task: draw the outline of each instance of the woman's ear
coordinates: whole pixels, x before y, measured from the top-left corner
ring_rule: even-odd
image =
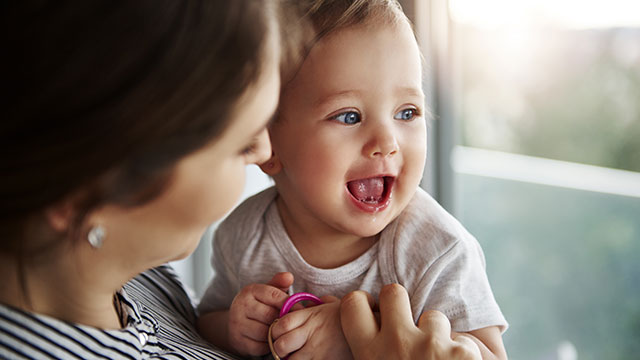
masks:
[[[70,200],[64,200],[58,203],[57,203],[46,209],[45,213],[45,217],[48,224],[54,231],[59,232],[66,232],[69,228],[71,224],[74,211],[72,203]]]
[[[272,154],[270,158],[265,162],[259,165],[262,171],[266,174],[273,177],[275,175],[279,173],[282,169],[282,165],[280,161],[278,156],[274,153],[272,151]]]

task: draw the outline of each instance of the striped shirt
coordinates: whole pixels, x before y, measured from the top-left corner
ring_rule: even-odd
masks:
[[[195,326],[196,316],[192,302],[171,267],[165,265],[144,272],[126,284],[117,295],[127,326],[118,330],[105,330],[84,325],[70,323],[47,316],[30,312],[0,304],[0,359],[175,359],[179,360],[196,359],[234,359],[232,355],[214,348],[198,335]]]

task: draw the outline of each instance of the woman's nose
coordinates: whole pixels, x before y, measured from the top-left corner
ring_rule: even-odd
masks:
[[[271,145],[269,135],[267,129],[264,129],[256,138],[255,150],[254,155],[250,162],[252,164],[261,164],[268,160],[271,157],[272,153]]]

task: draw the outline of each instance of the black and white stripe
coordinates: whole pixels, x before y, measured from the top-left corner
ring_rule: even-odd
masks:
[[[8,306],[0,304],[0,359],[172,359],[179,360],[202,359],[235,359],[232,355],[214,348],[198,335],[195,328],[196,315],[191,300],[171,267],[166,265],[148,271],[138,276],[125,285],[118,298],[128,315],[128,326],[120,330],[104,330],[82,325],[72,324],[43,315],[28,312]]]

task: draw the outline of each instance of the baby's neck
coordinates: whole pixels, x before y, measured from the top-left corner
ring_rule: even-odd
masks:
[[[363,238],[356,235],[337,232],[329,229],[311,228],[298,222],[286,209],[283,203],[279,203],[278,208],[283,224],[288,235],[294,245],[300,254],[307,263],[315,267],[325,269],[332,269],[346,264],[356,259],[363,254],[377,242],[378,235]],[[280,197],[278,201],[282,201]]]
[[[374,245],[377,240],[377,236],[365,238],[353,237],[353,239],[348,239],[344,237],[329,238],[325,237],[321,238],[317,238],[307,236],[297,237],[290,235],[291,240],[299,252],[306,262],[315,267],[325,269],[335,268],[346,264],[356,259],[363,254]]]

